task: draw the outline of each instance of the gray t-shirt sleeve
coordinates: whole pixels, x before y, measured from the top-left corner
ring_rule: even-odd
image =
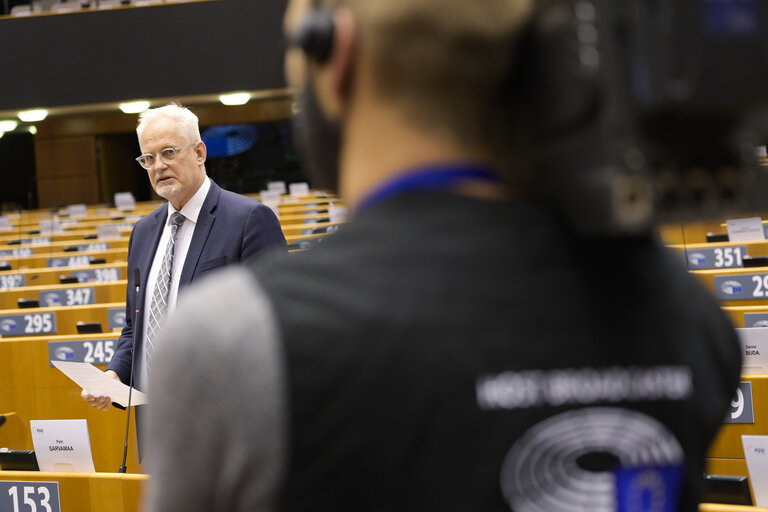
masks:
[[[149,512],[204,511],[211,512],[274,511],[285,459],[286,424],[284,369],[275,317],[269,300],[248,271],[242,268],[230,268],[190,288],[180,299],[178,309],[171,315],[157,346],[150,374],[147,467],[151,476],[146,508]]]

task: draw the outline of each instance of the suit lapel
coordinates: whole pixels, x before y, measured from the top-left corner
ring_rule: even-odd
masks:
[[[215,220],[214,212],[217,205],[221,189],[211,179],[211,185],[198,217],[191,242],[187,253],[179,283],[180,287],[190,283],[192,280],[196,268]]]

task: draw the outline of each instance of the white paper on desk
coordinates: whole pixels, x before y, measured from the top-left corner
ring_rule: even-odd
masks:
[[[30,423],[34,449],[38,464],[41,471],[88,472],[95,472],[88,429],[86,419],[78,420],[31,420]]]
[[[768,436],[762,435],[742,435],[741,437],[749,475],[757,507],[768,507]]]
[[[765,240],[765,235],[763,225],[760,217],[755,217],[751,218],[725,220],[730,242],[741,242],[761,240]]]
[[[113,402],[117,403],[125,407],[128,403],[129,387],[118,380],[111,377],[91,364],[87,363],[55,361],[51,361],[51,364],[61,371],[69,378],[90,394],[96,396],[107,396],[111,398]],[[147,399],[146,394],[134,388],[131,399],[131,405],[143,405],[147,403]]]

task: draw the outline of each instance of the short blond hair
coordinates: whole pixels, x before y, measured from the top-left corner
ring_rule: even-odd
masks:
[[[173,102],[167,105],[145,111],[139,115],[139,122],[136,130],[139,141],[143,132],[147,125],[160,118],[169,118],[175,120],[177,125],[178,134],[190,143],[196,143],[202,140],[200,133],[198,117],[187,108],[177,102]]]
[[[488,145],[488,130],[505,124],[494,118],[505,114],[499,105],[512,70],[515,43],[531,14],[533,0],[317,0],[318,7],[329,9],[344,5],[352,10],[357,20],[361,51],[370,56],[379,92],[402,106],[404,114],[420,125],[439,130],[465,144],[482,148]]]

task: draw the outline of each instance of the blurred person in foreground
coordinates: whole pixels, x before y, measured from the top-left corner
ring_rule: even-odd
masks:
[[[736,334],[710,295],[685,270],[680,260],[651,236],[582,238],[562,218],[515,189],[515,171],[497,163],[503,152],[493,141],[512,143],[498,102],[515,67],[510,51],[531,14],[531,1],[519,0],[460,1],[456,0],[292,0],[285,18],[288,81],[301,90],[302,151],[320,183],[337,185],[353,214],[350,222],[312,251],[226,271],[187,294],[157,354],[158,377],[151,382],[150,512],[278,510],[518,511],[613,510],[621,503],[660,503],[672,510],[696,511],[706,451],[721,423],[739,379],[740,361]]]

